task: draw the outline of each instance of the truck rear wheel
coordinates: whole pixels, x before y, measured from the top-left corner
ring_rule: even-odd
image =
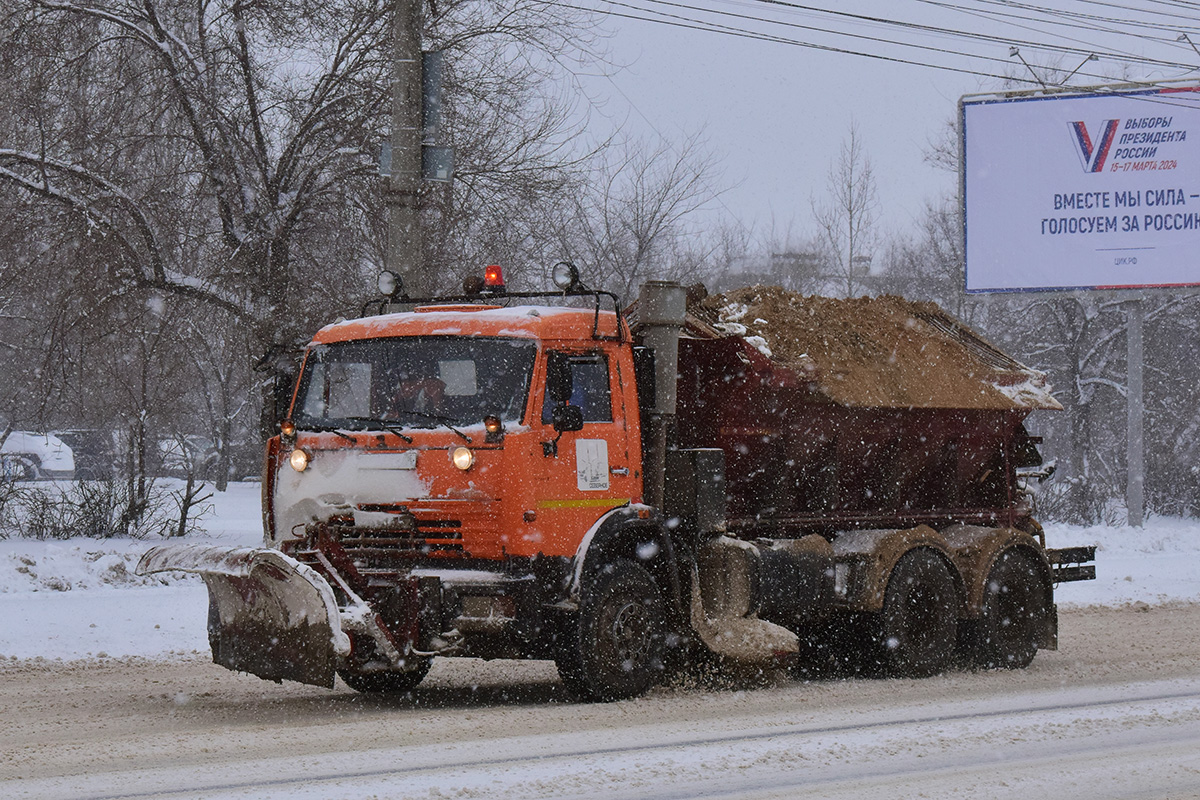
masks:
[[[555,660],[562,680],[572,694],[586,701],[613,701],[637,696],[647,691],[663,672],[663,654],[666,626],[665,606],[653,577],[642,566],[626,559],[615,559],[593,574],[585,584],[579,609],[567,619]]]
[[[982,612],[979,620],[976,659],[978,664],[986,668],[1022,668],[1028,666],[1036,655],[1049,605],[1047,588],[1036,563],[1032,557],[1017,550],[1007,550],[999,556],[990,571],[984,589]]]
[[[364,672],[360,672],[349,669],[339,669],[338,674],[351,689],[361,693],[403,693],[413,689],[420,684],[430,669],[432,658],[419,658],[411,669]]]
[[[957,637],[957,620],[960,603],[950,566],[937,554],[929,550],[915,549],[902,556],[893,569],[887,585],[881,617],[881,640],[884,666],[890,674],[908,677],[926,677],[943,671],[951,662]]]

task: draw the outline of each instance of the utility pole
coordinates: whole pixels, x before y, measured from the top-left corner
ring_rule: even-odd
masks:
[[[395,0],[390,176],[384,193],[389,216],[387,251],[387,268],[401,277],[408,292],[421,297],[432,291],[424,260],[419,201],[422,182],[422,111],[421,0]]]

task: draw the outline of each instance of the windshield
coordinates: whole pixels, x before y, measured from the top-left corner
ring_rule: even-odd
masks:
[[[408,427],[435,427],[440,424],[469,425],[481,422],[485,415],[495,415],[507,422],[521,422],[537,347],[533,341],[515,339],[463,337],[398,337],[336,343],[312,347],[306,361],[293,418],[300,427],[362,429],[375,424]]]

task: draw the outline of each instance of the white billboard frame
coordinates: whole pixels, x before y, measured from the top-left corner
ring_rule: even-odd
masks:
[[[1093,290],[1156,289],[1200,286],[1200,80],[1126,84],[1057,91],[1023,91],[966,95],[959,99],[960,193],[964,262],[964,290],[969,294]]]

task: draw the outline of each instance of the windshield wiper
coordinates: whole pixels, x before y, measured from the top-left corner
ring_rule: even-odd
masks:
[[[459,436],[467,443],[471,443],[472,439],[467,435],[455,427],[451,423],[451,418],[427,412],[414,410],[407,410],[398,412],[402,414],[410,414],[422,418],[434,421],[444,426]]]
[[[297,424],[297,428],[319,432],[329,432],[333,433],[337,436],[353,443],[358,441],[352,436],[343,432],[336,427],[327,425],[313,424]]]
[[[383,430],[394,434],[409,444],[413,442],[412,438],[403,433],[399,427],[374,418],[364,417],[346,417],[345,419],[371,426],[376,426]]]

